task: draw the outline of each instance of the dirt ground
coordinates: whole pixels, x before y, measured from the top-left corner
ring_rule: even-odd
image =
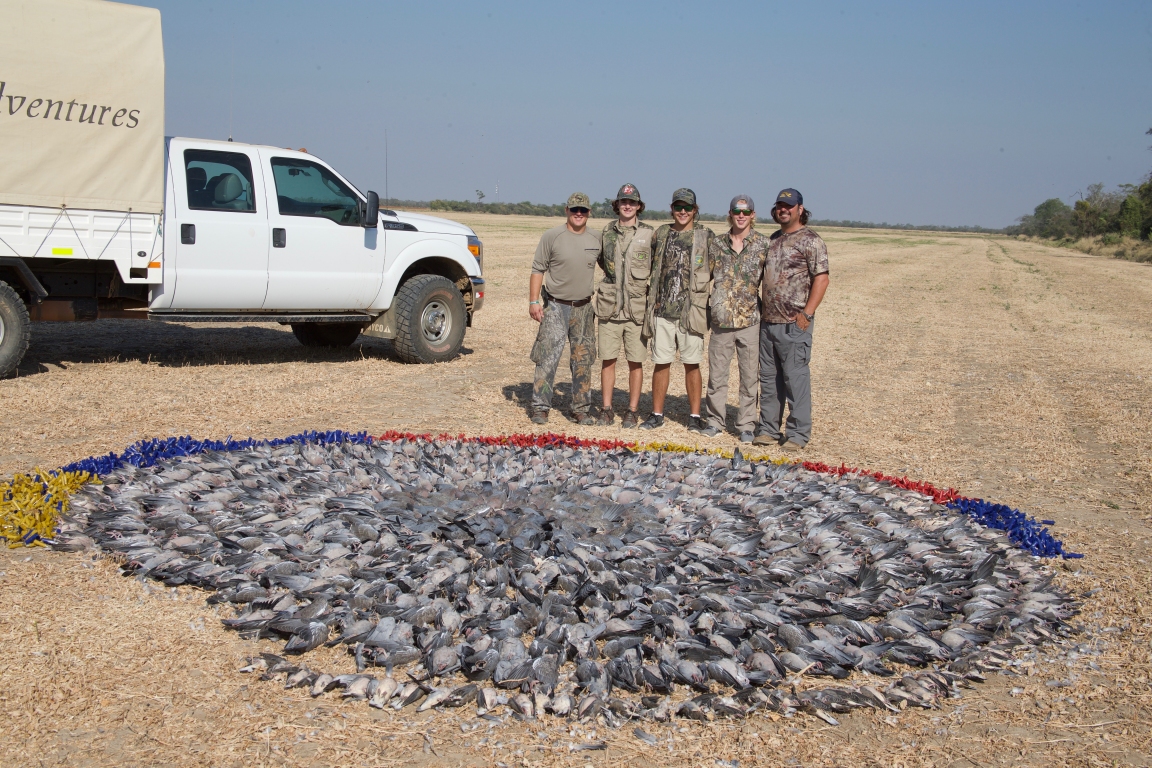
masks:
[[[1152,612],[1149,607],[1152,506],[1152,267],[1002,238],[934,233],[827,229],[832,285],[817,318],[813,356],[815,430],[805,458],[908,475],[1057,521],[1052,531],[1085,559],[1053,562],[1061,586],[1084,598],[1079,633],[1066,647],[1021,658],[1010,675],[995,675],[938,710],[847,714],[837,728],[802,714],[790,720],[756,715],[744,722],[641,724],[658,744],[638,740],[630,726],[614,732],[555,721],[489,724],[468,708],[445,713],[378,712],[237,674],[246,656],[274,645],[240,641],[195,590],[167,590],[120,576],[109,561],[39,550],[0,551],[0,644],[1,756],[5,765],[171,765],[616,764],[755,765],[769,755],[782,764],[970,765],[999,764],[1099,765],[1152,763]],[[488,298],[457,360],[430,368],[397,363],[387,341],[367,340],[339,353],[306,350],[281,326],[188,325],[118,321],[34,326],[32,346],[17,378],[0,382],[0,475],[55,466],[152,436],[283,436],[306,429],[403,430],[479,434],[554,431],[588,437],[634,438],[621,428],[580,428],[559,417],[567,396],[566,360],[561,365],[558,407],[547,430],[534,429],[523,412],[533,370],[527,354],[535,332],[526,301],[529,265],[539,234],[559,220],[461,214],[485,242]],[[673,375],[666,427],[650,438],[691,444],[682,375]],[[324,664],[348,672],[352,661],[334,650]],[[607,750],[574,752],[571,745],[602,739]],[[707,445],[735,446],[729,434]]]

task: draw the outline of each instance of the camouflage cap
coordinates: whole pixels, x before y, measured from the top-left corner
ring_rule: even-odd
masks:
[[[674,204],[678,202],[686,203],[695,206],[697,205],[695,192],[688,188],[679,188],[674,192],[672,202]]]
[[[632,200],[639,203],[643,201],[638,190],[633,184],[624,184],[619,190],[616,197],[616,201],[625,200]]]
[[[591,209],[591,203],[589,197],[582,192],[574,192],[568,197],[566,204],[566,208],[569,209],[580,207]]]

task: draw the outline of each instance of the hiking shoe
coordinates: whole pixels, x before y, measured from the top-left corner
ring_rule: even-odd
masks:
[[[570,415],[570,420],[581,426],[589,426],[597,424],[597,418],[588,413],[579,414],[574,412]]]
[[[745,431],[740,433],[739,438],[741,443],[749,443],[749,444],[754,442],[754,436],[753,432],[749,431]]]
[[[797,443],[791,440],[789,440],[780,447],[786,452],[793,453],[804,450],[805,446],[806,445]]]
[[[752,439],[753,444],[761,446],[768,445],[780,445],[780,437],[774,437],[766,433],[762,433],[755,436],[753,440]]]
[[[637,411],[629,410],[623,418],[622,417],[621,427],[627,429],[636,428],[639,422]]]
[[[664,422],[664,416],[661,414],[651,414],[645,421],[639,424],[639,428],[649,430],[658,428],[663,426]]]
[[[718,436],[721,432],[721,430],[713,426],[705,425],[696,430],[702,437],[711,438]]]
[[[532,423],[542,425],[548,423],[549,417],[549,411],[546,409],[531,411],[530,418]]]
[[[707,424],[701,416],[691,416],[687,429],[691,432],[702,432],[707,426]]]
[[[596,419],[596,424],[600,426],[611,426],[614,422],[614,412],[610,409],[601,409],[597,418]]]

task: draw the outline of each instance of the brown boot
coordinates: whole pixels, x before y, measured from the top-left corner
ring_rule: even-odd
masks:
[[[629,410],[623,418],[622,417],[621,427],[627,429],[636,428],[639,423],[638,413],[633,410]]]
[[[599,412],[596,423],[600,426],[611,426],[614,422],[615,419],[614,412],[611,408],[602,408]]]

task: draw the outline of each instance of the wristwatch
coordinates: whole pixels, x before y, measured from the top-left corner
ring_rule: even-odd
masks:
[[[805,312],[802,309],[801,314],[811,323],[814,319],[814,314],[809,314]]]

